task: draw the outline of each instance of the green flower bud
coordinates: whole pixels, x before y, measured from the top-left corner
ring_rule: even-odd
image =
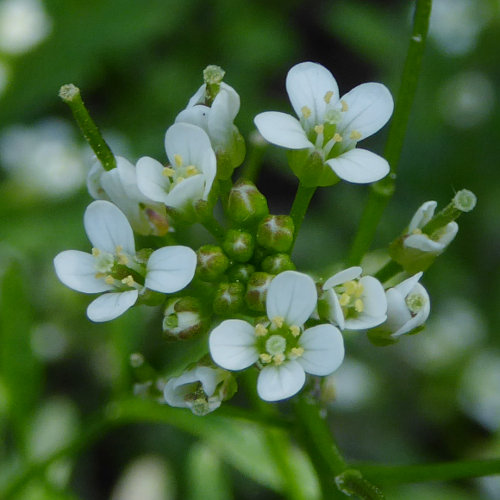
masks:
[[[199,278],[205,281],[217,281],[225,272],[229,266],[229,260],[220,247],[213,245],[204,245],[197,250],[197,267],[196,271]]]
[[[266,309],[266,300],[268,288],[274,276],[270,274],[262,272],[256,272],[251,276],[247,286],[245,298],[247,305],[250,309],[259,312],[264,312]]]
[[[213,303],[213,309],[216,314],[226,316],[236,313],[243,307],[244,303],[245,286],[241,283],[221,283],[216,292]]]
[[[163,333],[170,339],[187,339],[202,332],[205,327],[205,320],[200,302],[196,298],[187,296],[188,297],[173,298],[168,302],[164,313],[163,326]]]
[[[255,271],[255,267],[250,264],[238,264],[231,267],[228,272],[228,275],[231,281],[238,282],[247,283],[251,276]]]
[[[276,275],[284,271],[289,270],[295,270],[296,268],[289,255],[282,253],[267,256],[262,262],[261,265],[262,270],[271,274],[275,274]]]
[[[257,242],[265,248],[279,252],[286,252],[291,246],[293,242],[294,232],[294,224],[291,217],[283,215],[270,215],[263,219],[259,224],[257,231]]]
[[[231,190],[228,199],[227,214],[233,223],[239,226],[249,227],[256,224],[259,220],[266,216],[269,212],[266,198],[257,188],[252,182],[245,180],[239,180]]]
[[[225,252],[230,258],[238,262],[246,262],[252,257],[254,249],[254,239],[250,233],[239,230],[229,230],[226,234],[222,245]]]

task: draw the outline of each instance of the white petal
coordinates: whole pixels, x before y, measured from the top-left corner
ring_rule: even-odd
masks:
[[[184,246],[169,246],[154,251],[149,258],[147,265],[147,270],[145,286],[150,289],[164,293],[172,293],[181,290],[191,282],[195,272],[197,259],[196,254],[192,249]]]
[[[138,190],[137,184],[136,169],[134,165],[124,158],[117,156],[116,159],[117,164],[116,169],[119,174],[121,183],[126,194],[129,199],[136,201],[146,201],[144,195]]]
[[[384,158],[364,149],[355,148],[337,157],[325,161],[340,178],[349,182],[362,184],[367,183],[371,183],[380,180],[388,174],[390,169],[388,163]]]
[[[262,136],[269,142],[276,145],[290,149],[301,149],[315,147],[308,139],[299,121],[292,116],[284,113],[283,112],[264,112],[257,115],[254,120],[255,125]]]
[[[105,322],[116,318],[122,314],[127,310],[134,305],[138,297],[138,290],[130,290],[130,291],[111,293],[105,293],[93,301],[87,308],[87,315],[90,320],[96,322]]]
[[[61,282],[73,289],[85,293],[97,293],[106,291],[114,288],[105,283],[104,280],[96,278],[95,260],[92,255],[84,252],[73,250],[69,250],[59,253],[54,260],[54,264],[56,273]]]
[[[211,111],[210,107],[203,105],[195,105],[184,110],[179,113],[175,119],[175,123],[188,123],[197,126],[201,128],[208,134],[209,130],[208,125],[208,117]]]
[[[212,104],[210,113],[208,117],[208,125],[209,135],[213,144],[219,146],[224,146],[232,136],[233,130],[233,122],[240,108],[240,99],[236,91],[227,85],[223,84],[219,92],[215,98]]]
[[[333,287],[358,278],[361,274],[362,268],[358,266],[354,266],[347,269],[341,271],[337,273],[331,277],[325,282],[323,286],[323,290],[329,289]]]
[[[158,202],[166,203],[167,194],[170,187],[170,181],[168,177],[163,174],[164,168],[162,164],[153,158],[147,157],[143,157],[138,160],[136,168],[137,180],[137,184],[140,191],[146,196],[152,200]]]
[[[198,174],[187,178],[173,187],[166,198],[165,203],[168,206],[179,209],[184,209],[187,205],[191,205],[196,201],[204,198],[204,195],[206,180],[202,174]]]
[[[256,340],[254,327],[245,321],[239,320],[225,320],[211,332],[209,339],[209,347],[212,358],[216,364],[228,370],[241,370],[250,366],[258,360],[258,352],[255,345]]]
[[[335,326],[323,324],[307,329],[299,338],[299,345],[304,348],[304,352],[302,356],[297,359],[306,372],[315,375],[323,376],[328,375],[337,369],[344,359],[344,345],[343,338],[339,330]]]
[[[108,201],[100,200],[91,203],[87,208],[84,215],[84,226],[89,239],[94,247],[108,252],[114,254],[117,246],[121,246],[124,252],[130,255],[135,255],[135,244],[132,229],[127,219],[120,209]]]
[[[387,312],[387,321],[383,324],[389,331],[396,332],[411,319],[411,315],[409,311],[403,296],[394,288],[387,290],[386,295],[388,307]]]
[[[202,84],[196,92],[190,99],[188,103],[187,108],[190,108],[198,104],[202,104],[205,100],[206,84]]]
[[[294,271],[284,271],[274,278],[269,286],[266,301],[266,308],[268,316],[271,320],[275,317],[283,317],[288,325],[295,325],[300,326],[305,323],[312,313],[316,306],[317,300],[317,293],[314,281],[307,275]]]
[[[92,166],[87,176],[87,188],[90,195],[95,199],[108,199],[108,196],[103,187],[101,183],[101,176],[106,172],[99,161],[96,161]]]
[[[175,166],[176,164],[175,157],[179,154],[182,160],[184,166],[193,165],[199,168],[203,166],[207,151],[212,150],[210,139],[204,130],[197,126],[187,123],[182,123],[178,122],[173,125],[167,130],[165,138],[165,148],[170,163]]]
[[[445,246],[440,242],[434,241],[429,238],[426,234],[412,234],[404,239],[403,244],[405,247],[414,248],[420,250],[424,252],[431,252],[438,253],[444,250]]]
[[[346,131],[349,132],[355,130],[361,134],[361,139],[368,137],[376,132],[384,126],[392,115],[394,104],[393,99],[388,89],[383,85],[379,83],[367,83],[357,86],[341,98],[347,104],[348,110],[342,113],[342,120],[338,127],[341,134]]]
[[[371,276],[365,276],[360,279],[359,283],[363,286],[363,291],[362,298],[364,305],[364,310],[363,312],[371,316],[382,317],[386,316],[387,306],[387,302],[384,289],[379,280]]]
[[[412,233],[416,228],[421,228],[427,224],[432,218],[437,205],[437,201],[427,201],[419,207],[414,215],[411,220],[408,229],[408,233]]]
[[[404,298],[406,297],[418,282],[422,276],[424,272],[420,272],[403,281],[394,287],[402,296]]]
[[[263,368],[258,377],[257,386],[257,391],[262,400],[269,401],[276,401],[288,398],[296,394],[303,386],[305,382],[305,372],[301,365],[296,361],[287,361],[279,366],[267,366]]]
[[[448,223],[443,234],[439,237],[439,241],[444,247],[448,246],[455,237],[458,231],[458,225],[455,221]]]
[[[327,320],[334,324],[336,324],[342,331],[345,327],[345,323],[344,314],[340,305],[337,295],[334,290],[331,288],[324,292],[323,300],[327,300],[329,314]]]
[[[289,70],[286,80],[286,89],[295,112],[298,117],[302,117],[302,108],[305,106],[310,109],[311,115],[308,120],[309,126],[323,122],[326,108],[325,96],[329,91],[333,92],[330,102],[335,103],[339,98],[338,86],[335,79],[329,70],[319,64],[311,62],[305,62],[296,65]]]

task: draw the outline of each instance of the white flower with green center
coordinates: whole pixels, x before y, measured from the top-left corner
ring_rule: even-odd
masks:
[[[310,154],[314,153],[341,179],[354,183],[372,183],[382,178],[389,173],[389,165],[385,159],[369,151],[356,147],[358,142],[372,135],[386,124],[393,112],[393,99],[387,88],[380,83],[366,83],[358,86],[340,98],[336,81],[331,72],[318,63],[305,62],[296,65],[289,70],[286,80],[286,89],[298,119],[282,112],[265,112],[255,116],[255,123],[262,136],[271,143],[292,150],[308,150]]]
[[[405,280],[396,286],[387,290],[386,294],[387,300],[387,321],[380,328],[391,332],[393,337],[397,337],[404,334],[408,333],[422,325],[428,318],[430,311],[430,298],[425,288],[418,282],[423,273],[420,272]]]
[[[93,301],[87,309],[87,315],[92,321],[101,322],[115,319],[135,304],[140,295],[148,289],[164,293],[171,293],[179,291],[189,284],[193,277],[196,267],[196,253],[188,247],[178,246],[165,247],[152,252],[148,259],[142,259],[136,254],[133,231],[125,215],[112,203],[100,200],[90,204],[84,215],[84,224],[87,235],[93,246],[91,254],[75,250],[62,251],[54,259],[55,270],[58,277],[66,286],[84,293],[105,293]]]
[[[207,200],[216,174],[216,158],[207,135],[201,128],[187,123],[176,123],[167,130],[165,138],[165,148],[170,165],[165,167],[159,162],[149,157],[142,157],[137,164],[137,180],[138,186],[142,193],[153,200],[187,213],[191,212],[194,203],[199,200]]]
[[[116,168],[106,171],[98,160],[96,161],[89,172],[87,179],[87,185],[90,195],[95,199],[107,200],[113,202],[127,217],[134,231],[143,235],[164,235],[168,230],[165,207],[144,195],[138,188],[136,177],[136,167],[124,158],[116,156]]]
[[[309,318],[316,307],[317,295],[315,284],[309,276],[293,271],[285,271],[274,278],[268,289],[266,304],[268,320],[255,326],[245,321],[234,319],[224,321],[211,332],[209,339],[210,352],[215,363],[228,370],[242,370],[256,363],[261,369],[258,377],[257,390],[260,397],[267,401],[277,401],[291,397],[303,388],[306,373],[321,376],[329,375],[339,367],[344,357],[344,347],[342,335],[335,326],[324,324],[305,329],[303,325]]]
[[[329,278],[323,285],[323,294],[318,306],[320,316],[337,325],[340,329],[361,330],[374,327],[386,321],[387,303],[384,288],[376,278],[369,276],[360,277],[363,268],[355,266],[342,271]]]
[[[427,201],[417,210],[410,223],[406,235],[403,240],[403,245],[408,248],[413,248],[424,252],[428,252],[436,255],[442,253],[455,237],[458,231],[458,225],[455,221],[450,222],[431,235],[422,233],[422,228],[433,218],[437,203],[436,201]]]

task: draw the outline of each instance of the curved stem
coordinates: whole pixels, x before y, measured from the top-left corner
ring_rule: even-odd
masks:
[[[357,265],[370,246],[383,212],[395,190],[396,173],[403,145],[410,113],[416,90],[424,51],[432,5],[432,0],[417,0],[413,28],[401,80],[401,84],[385,149],[385,156],[390,166],[390,174],[382,180],[372,185],[368,199],[363,212],[358,230],[352,246],[348,261],[348,265]]]
[[[293,249],[294,245],[311,200],[317,188],[315,187],[306,187],[301,183],[299,183],[294,201],[291,208],[290,215],[294,224],[294,239],[291,247],[289,251],[291,253]]]

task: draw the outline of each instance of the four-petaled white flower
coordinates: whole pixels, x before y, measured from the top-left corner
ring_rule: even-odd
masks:
[[[397,337],[403,334],[408,333],[420,326],[427,320],[430,312],[430,298],[425,288],[418,282],[423,273],[420,272],[405,280],[394,287],[387,290],[386,294],[388,307],[387,312],[387,320],[380,328],[391,332],[393,337]]]
[[[116,168],[106,171],[98,160],[90,169],[87,179],[87,185],[89,193],[94,199],[111,201],[123,212],[136,232],[143,235],[164,235],[168,230],[165,207],[144,195],[138,188],[136,176],[136,168],[129,161],[124,158],[116,156]]]
[[[164,293],[172,293],[181,290],[191,282],[196,268],[196,253],[186,246],[172,246],[159,249],[153,252],[146,261],[136,254],[132,229],[125,215],[112,203],[102,200],[91,202],[84,215],[84,224],[87,235],[93,246],[91,254],[75,250],[64,251],[55,256],[54,263],[57,276],[67,286],[75,290],[88,294],[106,292],[91,303],[86,312],[91,321],[100,322],[111,320],[119,316],[135,304],[140,294],[148,289]]]
[[[153,200],[182,211],[191,211],[194,203],[199,200],[206,200],[210,192],[216,172],[216,158],[207,135],[201,128],[187,123],[176,123],[167,130],[165,138],[165,147],[170,166],[165,167],[157,161],[149,157],[142,157],[137,164],[137,185],[144,195]]]
[[[403,246],[416,249],[424,252],[428,252],[436,255],[442,253],[456,235],[458,231],[458,225],[455,221],[450,222],[430,236],[426,234],[422,233],[421,229],[433,218],[437,203],[436,201],[428,201],[421,205],[413,217],[409,225],[407,233],[403,240]]]
[[[328,375],[339,367],[344,357],[344,347],[342,335],[335,326],[324,324],[312,327],[304,330],[303,326],[316,308],[317,294],[315,284],[309,276],[293,271],[285,271],[272,280],[267,293],[266,308],[269,320],[254,326],[244,320],[232,319],[224,321],[211,332],[209,339],[210,352],[215,363],[228,370],[242,370],[257,362],[262,368],[258,376],[257,389],[259,396],[265,401],[277,401],[291,397],[301,389],[305,382],[305,373],[322,376]]]
[[[178,377],[169,378],[164,388],[164,397],[167,404],[174,407],[188,408],[196,415],[203,416],[217,409],[221,405],[222,401],[232,396],[235,392],[236,386],[233,376],[228,372],[219,368],[214,368],[206,366],[197,366],[186,371]]]
[[[324,292],[319,304],[319,310],[321,317],[337,325],[340,329],[357,330],[372,328],[386,321],[387,301],[383,286],[376,278],[369,276],[360,277],[363,268],[355,266],[335,274],[326,281],[323,286]]]
[[[286,80],[286,88],[292,105],[299,120],[292,116],[281,112],[265,112],[255,116],[255,123],[262,136],[271,143],[293,150],[307,149],[318,154],[339,178],[354,183],[371,183],[383,178],[389,171],[389,165],[385,159],[367,150],[356,148],[357,142],[372,135],[385,125],[393,112],[393,99],[387,88],[380,83],[366,83],[358,86],[340,98],[336,80],[328,70],[319,64],[310,62],[305,62],[296,65],[289,70]]]

